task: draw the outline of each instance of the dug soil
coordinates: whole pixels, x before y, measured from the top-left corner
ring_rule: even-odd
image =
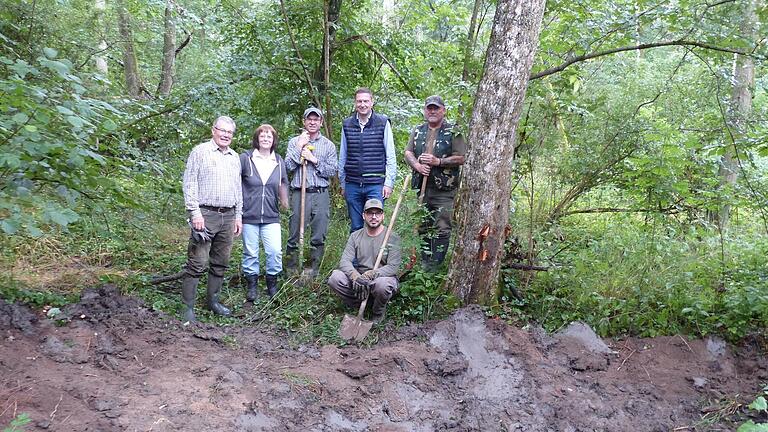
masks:
[[[485,317],[478,308],[463,308],[445,320],[385,331],[375,346],[293,346],[286,335],[251,327],[183,326],[174,318],[151,311],[138,299],[121,296],[113,286],[85,290],[81,301],[64,309],[55,321],[22,305],[0,302],[0,429],[25,412],[31,420],[22,430],[73,431],[637,431],[734,430],[737,417],[768,379],[768,366],[757,342],[736,348],[717,339],[689,340],[679,336],[642,339],[601,340],[587,326],[578,324],[551,335],[535,327],[517,328]]]

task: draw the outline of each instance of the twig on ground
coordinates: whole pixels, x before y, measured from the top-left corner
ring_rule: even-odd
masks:
[[[63,399],[63,394],[61,394],[59,400],[56,404],[53,410],[50,414],[49,417],[51,422],[53,422],[56,414],[58,410],[60,404]]]
[[[652,381],[651,377],[649,373],[645,367],[646,366],[642,365],[641,366],[645,372],[648,378],[648,379]]]
[[[617,369],[617,371],[620,371],[624,365],[628,360],[637,350],[635,349],[634,348],[626,358],[625,358]]]
[[[678,334],[677,336],[681,339],[691,353],[693,353],[693,351],[687,341],[681,336],[683,335]]]

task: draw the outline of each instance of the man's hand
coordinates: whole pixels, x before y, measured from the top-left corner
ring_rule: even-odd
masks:
[[[419,163],[423,165],[434,166],[438,166],[440,162],[439,158],[431,154],[425,153],[424,153],[419,156],[418,161]]]
[[[194,230],[198,231],[202,231],[205,229],[205,225],[204,220],[202,217],[197,217],[193,218],[191,223]]]
[[[361,274],[360,278],[364,279],[368,281],[372,281],[380,276],[378,270],[368,270]]]
[[[353,288],[356,298],[361,301],[367,299],[370,293],[370,281],[365,279],[362,277],[358,277],[353,283]]]
[[[392,194],[393,188],[388,186],[384,186],[382,191],[382,195],[384,199],[387,199]]]
[[[240,235],[242,232],[243,228],[243,224],[241,220],[236,220],[235,223],[234,230],[234,234],[236,237]]]
[[[310,149],[309,146],[305,146],[301,151],[301,157],[305,160],[310,162],[316,165],[318,161],[318,160],[314,155]]]
[[[301,153],[304,148],[309,142],[309,135],[308,131],[304,130],[303,130],[301,134],[299,136],[296,142],[296,147],[297,151]]]
[[[431,172],[431,168],[429,165],[418,163],[416,163],[415,168],[416,171],[420,174],[424,176],[429,176],[430,170]]]

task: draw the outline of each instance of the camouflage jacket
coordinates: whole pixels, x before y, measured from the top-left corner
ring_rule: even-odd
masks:
[[[430,172],[427,184],[439,190],[446,191],[450,191],[454,190],[458,187],[460,176],[460,167],[443,167],[433,166]],[[432,154],[440,158],[450,157],[453,153],[454,126],[447,122],[443,122],[437,133]],[[413,130],[413,151],[416,158],[426,151],[426,141],[428,133],[428,124],[424,123]],[[412,187],[419,190],[421,187],[423,176],[414,170],[412,178]]]

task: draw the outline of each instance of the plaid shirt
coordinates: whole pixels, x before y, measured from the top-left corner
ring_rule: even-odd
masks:
[[[309,145],[314,146],[313,154],[318,160],[318,165],[307,162],[307,176],[306,187],[328,187],[330,183],[330,179],[337,174],[337,154],[335,146],[332,142],[320,134],[315,140],[310,140]],[[295,148],[298,136],[290,139],[285,157],[286,167],[289,173],[294,173],[291,182],[291,188],[296,189],[301,188],[301,153]]]
[[[200,210],[201,205],[216,207],[234,207],[236,219],[242,219],[242,207],[241,168],[239,155],[229,147],[226,152],[222,152],[214,141],[210,140],[196,146],[191,152],[187,160],[183,178],[183,189],[186,209],[192,218],[202,217]]]

